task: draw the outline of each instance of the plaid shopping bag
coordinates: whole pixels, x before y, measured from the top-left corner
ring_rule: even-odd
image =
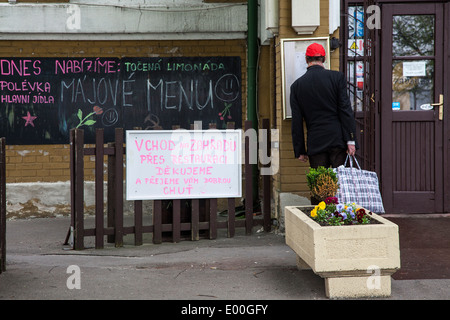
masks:
[[[339,203],[354,203],[374,213],[385,213],[381,195],[379,189],[379,185],[377,173],[361,169],[355,157],[354,159],[358,167],[359,168],[353,167],[352,157],[348,156],[345,163],[337,168],[333,169],[337,174],[339,186],[339,189],[336,195],[338,199]],[[345,167],[348,159],[350,159],[350,167]]]

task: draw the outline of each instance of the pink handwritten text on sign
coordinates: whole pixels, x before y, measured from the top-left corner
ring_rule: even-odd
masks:
[[[145,200],[194,198],[224,198],[241,196],[241,162],[242,154],[240,130],[155,130],[147,131],[137,130],[127,131],[126,141],[127,145],[126,166],[126,190],[127,200]]]

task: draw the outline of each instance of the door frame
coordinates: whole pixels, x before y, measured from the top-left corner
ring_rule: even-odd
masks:
[[[378,98],[380,103],[380,128],[379,132],[380,140],[379,151],[381,167],[381,188],[386,211],[389,213],[399,213],[397,212],[392,212],[393,206],[394,191],[392,189],[392,165],[382,153],[386,148],[386,144],[392,144],[389,138],[391,130],[390,125],[392,122],[392,110],[389,115],[385,113],[388,108],[382,104],[391,101],[392,88],[391,81],[383,81],[381,74],[391,74],[392,70],[392,28],[387,29],[386,25],[392,15],[401,11],[402,6],[414,5],[414,1],[398,1],[394,3],[387,3],[381,5],[382,19],[379,41],[381,48],[379,52],[380,56],[377,60],[379,75],[379,94]],[[442,69],[440,73],[435,76],[435,103],[440,93],[437,84],[441,83],[442,88],[441,90],[444,95],[444,119],[439,129],[442,130],[442,139],[436,147],[437,150],[441,149],[441,153],[435,152],[439,159],[435,159],[435,163],[442,161],[442,167],[437,169],[435,184],[435,189],[443,191],[435,195],[437,203],[432,211],[427,213],[450,212],[450,182],[448,178],[450,171],[447,167],[447,165],[450,154],[448,139],[449,135],[449,110],[445,108],[449,97],[448,86],[450,79],[449,75],[444,78],[449,65],[449,36],[448,27],[450,14],[449,3],[441,1],[435,1],[431,3],[421,3],[425,5],[433,5],[442,4],[444,8],[442,15],[436,15],[436,26],[441,25],[443,26],[436,29],[436,38],[441,37],[443,45],[442,52]]]
[[[443,53],[443,77],[444,111],[442,151],[443,157],[443,212],[450,212],[450,0],[437,0],[430,2],[436,4],[440,3],[444,4],[443,17],[444,30],[443,39],[444,48]],[[376,30],[374,37],[372,52],[374,55],[374,64],[370,66],[373,68],[374,92],[367,92],[375,99],[375,105],[374,120],[371,124],[373,127],[373,138],[371,142],[373,145],[374,151],[372,156],[369,160],[370,167],[364,169],[374,170],[378,175],[383,198],[391,196],[382,191],[386,181],[383,181],[382,170],[387,168],[382,165],[383,158],[381,153],[383,136],[382,125],[382,107],[381,103],[383,94],[381,76],[381,72],[383,64],[383,53],[381,33],[384,25],[381,25],[381,29]],[[348,31],[348,6],[353,5],[363,6],[369,3],[375,4],[381,8],[381,17],[383,17],[383,6],[390,4],[401,4],[406,6],[410,4],[421,3],[428,3],[428,1],[420,0],[375,0],[371,1],[363,0],[341,0],[341,26],[340,37],[342,42],[347,39]],[[340,55],[340,70],[346,74],[347,69],[346,64],[348,52],[346,49],[347,43],[343,42]],[[387,213],[393,213],[390,209],[385,207]]]
[[[444,33],[443,37],[444,41],[443,56],[443,72],[444,76],[443,80],[444,108],[444,119],[443,128],[444,132],[443,137],[443,174],[444,186],[443,184],[444,191],[443,198],[444,196],[443,211],[446,212],[450,212],[450,170],[449,166],[450,162],[450,110],[449,106],[450,92],[449,86],[450,86],[450,32],[450,1],[447,1],[444,5]]]

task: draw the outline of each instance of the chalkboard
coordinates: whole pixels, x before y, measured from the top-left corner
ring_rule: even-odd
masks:
[[[214,129],[202,130],[152,130],[148,131],[140,130],[136,131],[130,130],[126,132],[126,200],[187,199],[210,198],[232,198],[241,197],[242,193],[242,158],[242,135],[241,130],[218,130]]]
[[[228,122],[234,122],[236,128],[242,128],[241,61],[239,57],[148,57],[138,58],[0,58],[0,136],[6,137],[8,144],[16,145],[27,144],[68,144],[70,129],[78,127],[85,130],[85,143],[95,142],[95,128],[105,128],[105,140],[112,141],[114,136],[114,128],[119,127],[129,130],[138,127],[149,130],[156,129],[170,130],[175,126],[187,129],[196,121],[202,121],[202,129],[207,129],[212,122],[219,128],[226,128]]]

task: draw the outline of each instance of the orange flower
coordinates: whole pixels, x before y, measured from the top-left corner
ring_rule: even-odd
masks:
[[[93,110],[95,113],[95,114],[99,115],[103,113],[103,109],[97,106],[95,106],[94,105]]]

